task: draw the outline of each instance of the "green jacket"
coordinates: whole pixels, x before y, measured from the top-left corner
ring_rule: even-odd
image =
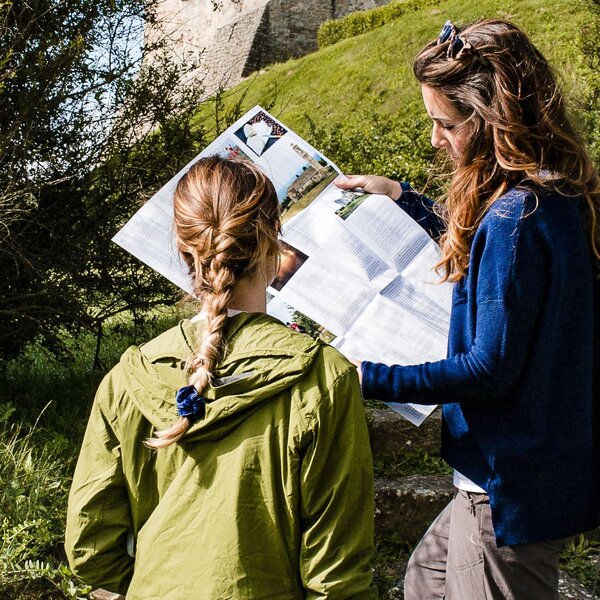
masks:
[[[214,376],[218,378],[203,394],[208,400],[205,417],[193,425],[181,443],[153,452],[141,442],[176,419],[175,391],[188,383],[181,363],[198,345],[204,324],[185,321],[146,344],[128,349],[99,387],[80,454],[69,499],[65,548],[73,571],[91,585],[126,594],[128,600],[351,598],[377,598],[369,563],[373,548],[373,478],[370,448],[356,370],[336,350],[290,330],[268,315],[243,313],[229,319],[226,334],[228,341],[226,354]]]

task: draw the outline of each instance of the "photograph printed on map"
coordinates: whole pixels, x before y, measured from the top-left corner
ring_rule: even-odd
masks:
[[[278,291],[282,289],[306,261],[310,257],[286,242],[280,241],[281,250],[280,265],[277,275],[271,284],[271,287]]]
[[[282,137],[287,133],[286,129],[263,111],[257,113],[239,129],[235,131],[235,135],[258,156],[261,156]]]
[[[297,144],[290,144],[290,149],[303,161],[301,165],[283,187],[277,190],[280,201],[282,223],[287,221],[311,204],[339,174],[325,159],[315,152],[311,154]]]
[[[248,155],[234,142],[228,139],[222,150],[219,151],[218,154],[221,158],[232,160],[239,159],[249,159]]]
[[[340,205],[339,209],[334,213],[344,220],[345,220],[371,195],[362,191],[341,190],[340,198],[335,200],[336,204]]]

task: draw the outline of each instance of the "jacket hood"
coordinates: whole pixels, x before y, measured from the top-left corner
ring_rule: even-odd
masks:
[[[214,374],[214,381],[201,392],[207,400],[205,416],[190,427],[184,439],[189,442],[201,437],[220,438],[236,427],[239,422],[249,416],[257,406],[295,383],[304,376],[317,356],[320,344],[307,335],[292,331],[275,318],[261,313],[241,313],[229,318],[225,331],[227,344],[224,356]],[[135,406],[156,429],[163,429],[178,419],[175,400],[178,389],[188,384],[184,364],[188,356],[199,347],[205,328],[205,322],[185,320],[142,346],[129,348],[121,357],[120,366],[126,389]]]

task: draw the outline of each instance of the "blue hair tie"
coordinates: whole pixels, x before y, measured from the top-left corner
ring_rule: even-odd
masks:
[[[206,400],[201,396],[193,384],[179,389],[176,396],[177,411],[178,415],[189,419],[190,423],[193,423],[205,416],[206,408]]]

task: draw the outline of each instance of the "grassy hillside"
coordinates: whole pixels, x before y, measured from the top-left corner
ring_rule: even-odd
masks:
[[[509,2],[482,0],[476,3],[466,0],[444,0],[436,6],[405,14],[401,19],[373,31],[340,42],[299,59],[272,66],[256,74],[226,94],[225,105],[230,106],[244,95],[244,109],[259,103],[264,106],[274,103],[272,111],[285,123],[325,152],[344,169],[369,168],[392,175],[404,169],[420,178],[424,165],[422,156],[428,141],[428,126],[421,103],[419,87],[411,74],[411,59],[427,41],[436,37],[445,20],[449,18],[459,25],[480,18],[500,17],[510,19],[523,28],[555,66],[563,80],[563,88],[574,98],[580,97],[586,70],[577,46],[586,11],[581,0],[560,0],[551,4],[544,0],[524,0]],[[425,144],[415,162],[410,156],[403,162],[390,157],[393,164],[376,163],[377,148],[358,148],[354,154],[366,154],[366,162],[360,160],[347,148],[342,148],[339,157],[337,144],[331,143],[332,132],[342,132],[352,137],[355,144],[362,136],[372,139],[375,135],[381,162],[384,155],[404,146],[401,140],[388,138],[400,135],[396,127],[409,128],[407,144],[417,137]],[[209,129],[215,127],[212,115],[214,104],[210,102],[199,109],[199,121]],[[318,126],[316,133],[311,121]]]

